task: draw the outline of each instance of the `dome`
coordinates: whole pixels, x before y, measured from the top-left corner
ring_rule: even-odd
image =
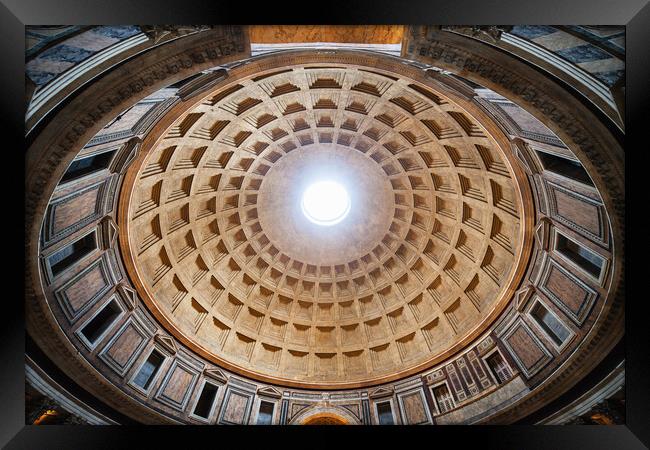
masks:
[[[195,100],[132,165],[132,183],[125,185],[121,194],[126,200],[121,234],[127,268],[142,286],[139,293],[172,334],[205,357],[249,376],[284,384],[330,388],[366,385],[397,378],[431,365],[482,331],[501,310],[518,282],[533,237],[526,236],[521,218],[530,188],[521,171],[515,172],[503,146],[489,131],[497,125],[460,107],[461,100],[392,60],[366,56],[342,55],[333,57],[298,54],[292,57],[303,64],[287,66],[284,57],[265,60],[264,71],[252,74],[249,66],[233,70],[227,80]],[[346,221],[327,229],[306,221],[300,207],[302,193],[313,183],[328,175],[348,187],[352,205]]]

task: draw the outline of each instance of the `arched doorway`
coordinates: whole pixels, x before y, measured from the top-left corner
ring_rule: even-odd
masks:
[[[320,413],[307,418],[302,423],[302,425],[348,425],[349,423],[346,419],[340,416],[330,413]]]
[[[329,405],[317,404],[304,409],[296,414],[289,422],[290,425],[361,425],[361,420],[345,408]]]

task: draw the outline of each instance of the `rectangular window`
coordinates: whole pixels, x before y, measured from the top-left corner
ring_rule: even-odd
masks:
[[[146,361],[141,368],[134,380],[135,384],[146,390],[148,389],[152,381],[164,360],[164,356],[159,353],[158,351],[154,350],[149,356]]]
[[[446,385],[443,384],[433,389],[434,397],[436,401],[439,410],[441,414],[453,409],[454,405],[452,396],[448,389]]]
[[[394,425],[392,410],[390,402],[377,403],[377,410],[379,418],[379,425]]]
[[[604,259],[570,239],[567,238],[561,234],[557,233],[556,249],[564,256],[576,264],[590,274],[599,280],[604,264]]]
[[[77,179],[94,172],[106,169],[109,165],[116,150],[110,151],[90,156],[73,161],[64,175],[61,180],[61,183],[63,183]]]
[[[272,420],[274,408],[274,404],[269,402],[261,401],[259,410],[258,414],[257,423],[259,425],[272,425]]]
[[[548,153],[537,151],[544,169],[565,177],[588,185],[593,186],[593,183],[587,173],[579,162]]]
[[[537,302],[531,311],[531,315],[540,326],[553,341],[559,346],[560,346],[567,340],[570,335],[569,331],[544,305],[539,302]]]
[[[209,416],[213,406],[216,396],[218,388],[214,385],[210,383],[206,382],[204,385],[200,395],[193,412],[194,415],[207,419]]]
[[[55,253],[49,257],[49,263],[53,276],[56,276],[91,252],[92,251],[97,248],[96,241],[95,232],[92,232]]]
[[[499,384],[503,383],[510,379],[512,375],[510,370],[508,366],[499,353],[495,352],[486,359],[488,366]]]
[[[87,339],[90,344],[94,344],[112,324],[120,314],[121,310],[114,299],[112,300],[89,322],[80,330],[80,333]]]

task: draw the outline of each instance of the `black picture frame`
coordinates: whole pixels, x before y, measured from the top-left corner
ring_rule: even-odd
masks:
[[[647,348],[649,328],[644,313],[644,254],[645,228],[640,220],[644,208],[631,208],[630,204],[645,202],[644,191],[633,188],[632,181],[643,179],[647,146],[648,109],[650,70],[650,5],[647,0],[629,0],[614,2],[606,0],[519,0],[495,1],[443,0],[402,3],[377,0],[372,1],[290,4],[275,2],[260,6],[236,2],[156,0],[49,0],[0,0],[0,39],[2,62],[0,89],[5,143],[11,136],[16,144],[5,147],[4,152],[17,159],[14,167],[19,167],[25,156],[24,121],[25,114],[24,75],[25,51],[25,25],[66,24],[82,25],[150,23],[337,24],[563,24],[626,25],[626,135],[633,138],[626,155],[626,243],[626,268],[626,425],[599,426],[420,427],[338,427],[324,432],[318,427],[289,430],[285,427],[228,428],[222,427],[155,427],[153,434],[148,427],[113,427],[24,426],[25,330],[21,286],[10,286],[23,278],[19,263],[10,263],[8,269],[17,271],[15,277],[8,273],[4,285],[18,291],[15,296],[6,291],[3,300],[14,308],[3,313],[0,381],[2,402],[0,426],[0,442],[8,448],[129,448],[136,446],[136,439],[146,437],[149,449],[171,443],[196,443],[197,435],[216,446],[249,444],[251,436],[263,442],[282,439],[290,434],[301,433],[301,445],[312,446],[316,444],[338,445],[336,440],[358,435],[362,439],[384,440],[388,434],[398,439],[397,445],[476,445],[484,448],[515,449],[638,449],[650,447],[649,382],[645,373],[650,353]],[[16,212],[21,209],[22,196],[17,192],[15,171],[5,166],[6,196],[17,201]],[[5,238],[18,246],[16,255],[25,254],[18,237],[25,231],[17,219]],[[640,276],[634,276],[632,268],[637,268]],[[226,444],[226,437],[237,440]],[[8,261],[16,258],[6,255]]]

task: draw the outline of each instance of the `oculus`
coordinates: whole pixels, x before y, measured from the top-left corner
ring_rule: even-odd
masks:
[[[316,182],[308,186],[302,195],[301,204],[301,208],[304,214],[312,223],[323,226],[331,226],[340,223],[348,214],[350,210],[351,204],[349,196],[345,188],[340,184],[330,180]]]

